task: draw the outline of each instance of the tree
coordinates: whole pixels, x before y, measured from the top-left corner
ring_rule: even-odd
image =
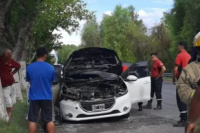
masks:
[[[15,1],[13,0],[1,0],[0,5],[0,45],[2,48],[2,44],[3,36],[5,32],[5,20],[6,14],[7,14],[9,10],[12,5],[12,3]]]
[[[170,31],[170,37],[173,39],[172,44],[170,48],[174,58],[177,52],[176,48],[176,44],[180,41],[186,41],[191,47],[192,45],[193,39],[196,34],[200,31],[200,26],[199,28],[200,22],[199,16],[200,12],[200,4],[198,0],[178,0],[174,1],[174,6],[169,13],[165,13],[165,17],[164,19]]]
[[[16,60],[26,60],[26,57],[29,57],[33,55],[35,48],[42,45],[48,48],[49,52],[53,48],[57,48],[61,45],[57,40],[61,35],[53,35],[52,32],[59,27],[63,28],[65,30],[70,33],[78,29],[79,25],[78,21],[84,19],[90,18],[91,14],[86,8],[86,4],[80,0],[35,0],[36,1],[28,0],[19,0],[17,1],[13,1],[12,4],[6,14],[4,20],[0,18],[1,24],[2,22],[5,24],[4,33],[1,38],[3,38],[1,42],[2,45],[12,49],[13,51],[13,58]],[[7,6],[3,3],[3,7]]]
[[[87,21],[84,26],[82,32],[81,36],[82,44],[80,44],[84,47],[101,47],[102,45],[101,39],[100,36],[100,31],[98,23],[96,21],[96,17],[92,17],[94,18],[87,20]]]
[[[24,49],[25,44],[28,42],[31,31],[31,29],[34,23],[34,21],[39,11],[38,6],[41,4],[42,0],[38,0],[34,1],[29,0],[23,1],[25,0],[19,0],[17,1],[13,1],[13,3],[5,17],[5,33],[3,37],[3,42],[2,42],[5,46],[6,44],[8,48],[13,49],[13,57],[15,60],[19,60]]]
[[[61,64],[65,64],[67,60],[72,53],[73,52],[78,49],[77,46],[73,45],[62,45],[60,49],[57,51],[58,57],[58,62]]]
[[[156,52],[157,52],[159,57],[162,61],[167,69],[168,72],[171,72],[174,64],[171,62],[174,62],[174,59],[172,54],[170,54],[171,39],[170,36],[169,30],[164,23],[160,23],[159,25],[155,25],[151,30],[150,41],[151,39],[151,51]]]
[[[138,48],[142,53],[145,49],[145,46],[149,43],[145,43],[146,37],[146,28],[143,23],[142,20],[138,20],[138,16],[133,6],[130,6],[126,8],[122,8],[122,6],[118,5],[115,9],[111,16],[108,15],[104,17],[100,27],[101,27],[101,36],[103,40],[103,47],[109,48],[115,50],[118,54],[119,58],[124,62],[134,62],[143,57],[139,55],[145,55],[143,54],[137,54],[139,53]]]

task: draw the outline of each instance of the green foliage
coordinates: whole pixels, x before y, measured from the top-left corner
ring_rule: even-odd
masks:
[[[173,68],[174,62],[173,64],[174,60],[173,56],[170,52],[170,48],[171,44],[170,34],[169,31],[164,23],[160,23],[162,24],[157,25],[152,28],[151,36],[150,36],[152,41],[151,44],[151,50],[158,53],[158,56],[164,64],[167,69],[168,72],[171,72]]]
[[[175,56],[177,52],[176,49],[176,44],[180,41],[186,41],[190,47],[191,46],[194,44],[192,44],[194,36],[200,31],[200,26],[199,28],[200,23],[200,19],[198,19],[200,14],[200,4],[198,0],[177,0],[174,2],[174,6],[171,10],[171,11],[165,14],[165,21],[170,30],[170,35],[173,41],[171,47],[170,47],[172,55]]]
[[[84,19],[88,19],[92,17],[92,12],[90,12],[86,9],[86,5],[83,1],[79,0],[45,0],[41,5],[39,14],[36,19],[36,21],[32,30],[31,38],[35,44],[34,45],[33,49],[37,47],[42,45],[48,48],[49,52],[50,51],[54,48],[55,49],[57,49],[62,45],[56,40],[62,37],[60,34],[54,34],[53,36],[52,32],[59,27],[63,29],[69,33],[70,34],[75,31],[79,28],[79,21]]]
[[[79,27],[79,23],[78,20],[80,20],[87,19],[91,17],[91,13],[86,9],[86,5],[83,1],[79,0],[46,0],[41,4],[40,9],[40,13],[37,18],[34,29],[35,30],[39,33],[37,34],[42,34],[44,30],[45,31],[52,31],[56,29],[58,27],[60,27],[65,30],[69,33],[73,32]]]
[[[17,43],[20,32],[21,29],[25,28],[28,23],[30,23],[31,26],[31,23],[39,11],[38,7],[40,3],[39,0],[25,0],[27,1],[21,0],[16,0],[18,1],[13,1],[13,3],[12,5],[9,9],[5,17],[5,33],[3,38],[3,42],[2,44],[7,48],[14,49],[16,44]],[[21,39],[24,37],[20,36]]]
[[[20,48],[18,48],[18,54],[22,54],[25,50],[29,61],[31,60],[34,54],[36,48],[40,46],[45,46],[50,51],[53,49],[58,49],[62,44],[57,40],[62,36],[59,34],[53,34],[53,31],[58,28],[62,28],[70,34],[79,28],[79,21],[82,20],[91,18],[93,13],[86,9],[86,4],[81,0],[23,0],[14,0],[7,13],[5,17],[5,33],[1,42],[4,47],[9,48],[13,50],[20,45]],[[6,0],[2,3],[6,5]],[[22,57],[22,55],[17,55],[18,57]],[[19,42],[18,46],[16,44]]]
[[[84,28],[83,28],[81,37],[82,43],[81,45],[84,47],[100,47],[102,46],[101,42],[100,31],[98,23],[96,22],[96,18],[94,17],[91,19],[87,20],[86,24],[84,26]]]
[[[142,20],[138,20],[138,16],[135,12],[134,6],[130,6],[126,8],[122,8],[122,6],[118,5],[111,16],[107,15],[105,15],[101,24],[101,34],[103,41],[103,47],[104,47],[115,50],[118,54],[119,58],[124,62],[133,62],[137,61],[139,55],[136,55],[138,51],[136,50],[139,45],[144,45],[144,47],[147,43],[146,44],[144,40],[146,40],[146,34],[145,36],[146,29],[144,25],[143,24]]]
[[[77,46],[73,45],[62,45],[62,46],[57,52],[58,58],[58,62],[61,64],[65,64],[67,60],[72,53],[73,52],[78,49]]]
[[[16,104],[14,108],[14,110],[12,116],[12,121],[9,123],[5,123],[7,122],[0,121],[0,133],[27,133],[28,131],[28,121],[25,120],[25,118],[27,114],[28,109],[27,98],[25,97],[26,95],[25,91],[23,94],[24,100],[24,101],[20,103],[18,101]]]

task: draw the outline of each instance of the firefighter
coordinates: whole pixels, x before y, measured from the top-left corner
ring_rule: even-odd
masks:
[[[187,43],[185,42],[179,42],[178,45],[178,49],[179,53],[176,58],[174,67],[173,76],[173,81],[174,85],[175,83],[178,79],[181,73],[183,68],[187,66],[189,61],[191,58],[191,56],[187,53],[186,49],[187,47]],[[176,127],[180,127],[185,126],[187,118],[187,105],[185,103],[181,102],[180,98],[177,91],[176,92],[176,96],[178,108],[180,112],[180,121],[179,121],[175,124],[173,125]]]
[[[199,133],[200,131],[198,128],[199,128],[200,121],[198,119],[197,121],[197,116],[195,110],[193,109],[198,109],[199,107],[199,105],[195,105],[195,107],[194,108],[194,103],[200,102],[198,101],[194,101],[198,98],[196,96],[199,96],[199,90],[195,95],[195,90],[196,91],[198,87],[198,85],[197,83],[200,78],[200,32],[195,36],[194,41],[194,51],[190,64],[189,64],[183,69],[181,74],[177,83],[177,87],[179,96],[182,102],[186,103],[188,106],[188,110],[190,107],[191,101],[194,95],[194,93],[196,98],[193,101],[191,112],[189,112],[188,123],[188,127],[187,129],[191,131],[190,129],[194,129],[195,122],[197,124],[196,133]],[[186,132],[189,133],[191,132]]]
[[[166,69],[162,62],[158,59],[157,54],[158,53],[153,53],[152,52],[151,57],[153,64],[151,71],[151,98],[148,102],[146,106],[144,106],[144,109],[152,109],[152,103],[154,95],[154,93],[156,94],[157,102],[157,107],[153,109],[156,110],[161,110],[162,108],[162,93],[161,95],[162,89],[162,85],[163,79],[162,77]]]

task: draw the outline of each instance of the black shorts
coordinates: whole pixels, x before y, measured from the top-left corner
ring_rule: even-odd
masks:
[[[42,121],[46,123],[51,122],[54,120],[53,117],[53,101],[51,100],[33,100],[35,101],[30,101],[29,104],[28,119],[29,121],[37,123],[38,117],[40,111],[41,109],[41,115]]]

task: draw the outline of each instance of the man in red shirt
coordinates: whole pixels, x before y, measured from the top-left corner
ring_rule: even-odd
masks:
[[[173,72],[173,81],[174,85],[175,83],[179,78],[180,75],[183,68],[187,66],[189,61],[191,58],[191,57],[187,52],[185,49],[187,48],[187,43],[185,42],[179,42],[178,45],[178,51],[179,53],[176,58]],[[177,103],[180,113],[180,121],[179,121],[175,124],[174,125],[175,127],[179,127],[184,126],[186,125],[187,117],[187,105],[181,101],[179,95],[178,96],[178,91],[176,91],[176,95]]]
[[[166,69],[162,62],[158,59],[157,54],[158,53],[153,53],[152,52],[151,57],[153,63],[151,71],[151,100],[149,100],[147,105],[143,107],[146,109],[152,109],[152,103],[154,95],[154,93],[156,94],[157,102],[157,107],[153,109],[156,110],[161,110],[162,108],[162,93],[161,95],[162,89],[162,85],[163,79],[162,77]]]
[[[11,59],[12,55],[12,54],[11,50],[7,49],[3,52],[5,53],[1,56],[0,57],[0,75],[2,84],[2,88],[4,101],[9,118],[11,118],[11,116],[13,108],[13,100],[12,102],[13,97],[15,94],[16,93],[14,87],[13,88],[14,79],[13,75],[21,68],[20,64]],[[14,70],[11,69],[15,68],[14,69]]]

